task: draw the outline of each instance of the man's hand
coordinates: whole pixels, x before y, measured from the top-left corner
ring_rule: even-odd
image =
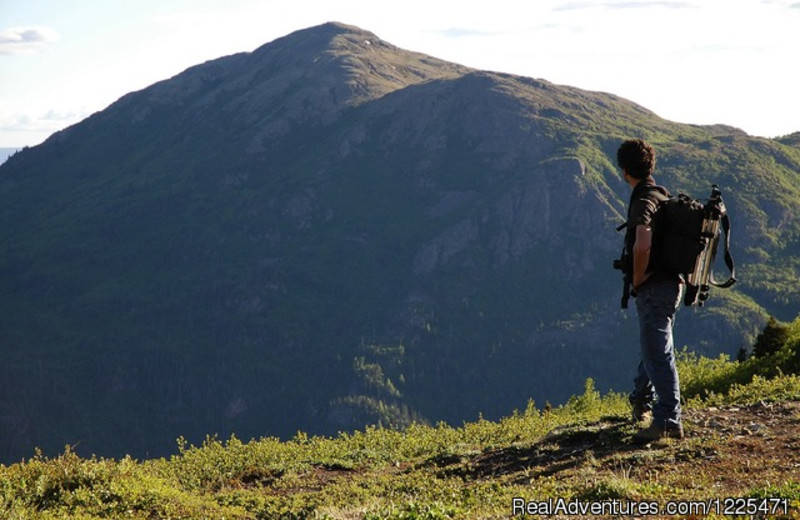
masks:
[[[650,253],[652,242],[652,231],[649,226],[641,225],[636,226],[636,236],[633,248],[633,261],[632,288],[635,292],[640,285],[648,279],[651,274],[646,272],[650,257]]]

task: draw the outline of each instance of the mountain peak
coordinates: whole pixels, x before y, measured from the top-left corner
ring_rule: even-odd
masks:
[[[419,53],[401,49],[381,39],[373,33],[356,27],[338,22],[329,22],[324,24],[294,32],[264,45],[253,52],[253,57],[262,66],[276,67],[273,72],[301,75],[306,83],[320,83],[329,89],[342,83],[350,87],[350,92],[337,96],[337,101],[352,105],[382,96],[389,92],[428,80],[458,77],[472,70],[467,67],[444,61]]]
[[[456,78],[473,71],[467,67],[396,47],[366,30],[337,21],[296,31],[265,44],[253,51],[222,57],[191,67],[171,78],[125,96],[106,110],[94,116],[122,118],[132,127],[148,128],[168,113],[180,112],[186,127],[199,128],[238,112],[238,121],[252,136],[244,146],[250,152],[263,152],[265,143],[285,135],[298,125],[330,123],[336,120],[343,110],[381,97],[391,92],[431,80]],[[61,142],[77,129],[72,127],[50,138]],[[76,125],[90,131],[99,117],[92,118]]]
[[[379,38],[374,34],[358,27],[338,22],[334,21],[298,30],[263,45],[253,52],[257,53],[278,45],[303,46],[308,47],[315,46],[326,47],[335,45],[336,38],[341,36],[355,38],[361,38],[362,40],[378,40]]]
[[[221,108],[221,99],[228,99],[229,111],[245,108],[249,119],[255,122],[274,120],[302,122],[332,122],[342,109],[381,97],[387,93],[429,80],[459,77],[472,69],[422,54],[401,49],[360,28],[336,22],[328,23],[297,31],[268,43],[249,53],[240,53],[197,65],[170,79],[150,87],[151,98],[161,105],[194,104],[202,111],[209,107]]]

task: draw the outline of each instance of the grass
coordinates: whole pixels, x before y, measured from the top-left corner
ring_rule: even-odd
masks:
[[[793,323],[785,346],[770,355],[741,362],[682,354],[679,367],[686,394],[687,439],[637,448],[629,441],[637,427],[626,420],[629,412],[626,396],[614,392],[601,396],[589,378],[583,392],[556,409],[538,409],[534,403],[497,421],[478,420],[455,427],[444,424],[431,426],[414,424],[404,430],[374,427],[333,437],[310,437],[301,432],[287,442],[270,437],[244,442],[233,436],[225,441],[210,436],[198,447],[179,438],[176,455],[154,460],[80,458],[68,445],[62,454],[50,459],[38,453],[29,460],[0,468],[0,516],[10,519],[82,519],[119,518],[142,519],[404,519],[505,518],[540,503],[560,503],[564,508],[587,504],[605,505],[680,500],[707,501],[726,496],[748,498],[759,505],[789,506],[787,517],[800,513],[800,457],[795,433],[800,421],[800,376],[794,371],[800,339],[800,322]],[[745,427],[756,433],[741,434]]]

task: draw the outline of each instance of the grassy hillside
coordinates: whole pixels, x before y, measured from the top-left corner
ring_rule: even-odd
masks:
[[[530,406],[494,423],[479,418],[460,427],[414,425],[403,431],[377,427],[332,438],[297,435],[287,442],[266,438],[245,443],[234,437],[224,441],[210,437],[200,446],[190,446],[179,438],[177,455],[155,460],[81,458],[69,447],[57,458],[39,456],[7,467],[0,465],[0,515],[13,519],[179,518],[248,519],[277,518],[377,519],[502,518],[538,508],[544,502],[564,513],[580,507],[612,508],[668,506],[671,501],[692,513],[765,513],[768,518],[798,518],[800,508],[800,441],[796,435],[800,422],[800,318],[789,326],[765,332],[759,339],[758,357],[742,361],[703,358],[684,353],[679,366],[687,401],[685,412],[686,440],[655,443],[640,449],[629,442],[637,427],[627,420],[628,408],[624,394],[600,395],[588,379],[584,392],[558,408]]]

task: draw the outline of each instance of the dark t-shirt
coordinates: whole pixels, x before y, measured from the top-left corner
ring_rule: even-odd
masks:
[[[627,225],[626,246],[632,259],[632,250],[636,234],[636,226],[641,225],[650,226],[654,214],[659,202],[657,192],[669,197],[669,192],[664,187],[658,186],[652,176],[648,176],[637,184],[632,191],[629,204]],[[671,280],[680,281],[679,275],[670,274],[659,269],[658,264],[654,260],[651,249],[650,261],[646,271],[653,273],[645,283],[652,281]]]
[[[655,193],[656,190],[661,192],[668,197],[669,193],[665,188],[658,186],[651,175],[638,183],[633,190],[631,195],[628,213],[628,229],[635,232],[636,226],[641,225],[649,226],[658,203]]]

